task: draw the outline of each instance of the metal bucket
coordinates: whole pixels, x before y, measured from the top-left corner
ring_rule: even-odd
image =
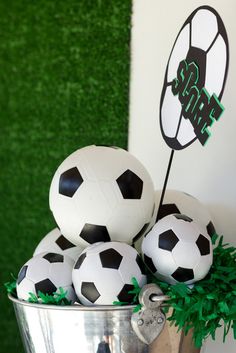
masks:
[[[151,347],[140,341],[131,326],[131,318],[134,306],[124,306],[86,307],[77,305],[67,306],[57,306],[41,304],[34,304],[22,301],[9,296],[9,298],[13,303],[24,346],[27,353],[63,353],[67,352],[74,353],[151,353]]]

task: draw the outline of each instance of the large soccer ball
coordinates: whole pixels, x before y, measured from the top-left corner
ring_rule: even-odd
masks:
[[[79,258],[74,267],[72,275],[73,284],[78,297],[81,303],[85,305],[112,305],[114,301],[118,301],[122,302],[131,303],[133,299],[133,295],[128,292],[134,288],[132,282],[132,278],[135,277],[141,288],[146,282],[146,278],[144,265],[141,258],[134,248],[126,244],[117,242],[104,243],[94,244],[86,249],[84,251]]]
[[[151,272],[160,280],[173,284],[180,282],[184,282],[187,284],[191,284],[204,278],[207,274],[212,264],[213,258],[212,244],[209,236],[201,226],[185,215],[176,214],[167,216],[157,222],[150,232],[145,237],[142,244],[143,259],[145,263]]]
[[[177,95],[173,96],[171,84],[176,77],[179,64],[182,60],[186,60],[188,63],[195,62],[199,68],[200,75],[198,85],[199,89],[205,88],[210,95],[215,94],[220,101],[223,93],[227,75],[229,58],[228,57],[228,43],[227,34],[222,20],[218,13],[212,8],[208,6],[204,6],[195,10],[188,18],[180,31],[176,40],[169,58],[166,70],[160,105],[160,124],[163,137],[168,145],[173,149],[183,149],[192,143],[197,138],[190,120],[183,117],[182,106]]]
[[[77,245],[86,246],[96,242],[113,240],[126,242],[131,244],[134,237],[149,223],[153,213],[154,207],[154,190],[152,181],[147,171],[141,163],[133,156],[128,152],[120,148],[100,146],[89,146],[78,150],[65,159],[57,170],[53,178],[50,189],[50,207],[57,223],[62,233],[68,240]]]
[[[188,216],[198,223],[203,227],[211,238],[215,233],[215,228],[213,224],[212,218],[206,206],[193,196],[184,192],[179,191],[175,190],[166,190],[164,200],[160,210],[159,219],[161,219],[166,216],[172,214],[184,214]],[[155,215],[157,218],[157,211],[159,205],[161,194],[161,190],[157,190],[155,193],[155,202],[156,206],[155,211]],[[155,219],[155,224],[157,221],[156,217]]]
[[[74,261],[69,257],[64,255],[53,253],[46,252],[37,255],[29,260],[21,269],[18,275],[17,283],[16,288],[18,298],[24,300],[29,300],[29,292],[38,295],[39,290],[40,291],[45,294],[53,295],[54,292],[58,292],[60,286],[62,288],[67,292],[67,299],[74,302],[76,298],[75,292],[72,285],[72,272]]]
[[[80,254],[81,254],[85,247],[77,246],[64,237],[61,232],[58,228],[55,228],[44,237],[40,242],[36,248],[33,255],[34,256],[44,252],[49,252],[56,253],[69,256],[70,257],[75,261],[77,260]]]

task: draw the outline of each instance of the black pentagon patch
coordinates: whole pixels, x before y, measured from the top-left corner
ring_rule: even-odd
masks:
[[[123,258],[115,249],[111,248],[103,251],[99,254],[103,269],[104,268],[119,269],[120,264]]]
[[[80,255],[78,259],[75,264],[74,269],[79,269],[84,261],[86,257],[86,253],[82,253],[84,254]]]
[[[118,185],[124,199],[141,199],[143,187],[143,181],[134,173],[130,170],[126,170],[116,181]]]
[[[132,240],[132,243],[134,243],[144,234],[150,223],[148,223],[144,224],[144,225],[138,233]]]
[[[183,214],[174,214],[174,217],[180,220],[183,220],[187,222],[191,222],[194,220],[189,217]]]
[[[207,226],[206,228],[207,230],[208,235],[212,238],[212,237],[216,232],[215,228],[212,222],[210,221]]]
[[[81,291],[82,295],[92,303],[94,303],[100,296],[100,294],[97,289],[94,283],[92,282],[82,282],[81,289]]]
[[[144,261],[146,265],[153,274],[157,271],[157,270],[151,258],[144,254]]]
[[[55,291],[56,293],[57,288],[49,279],[45,279],[35,284],[36,293],[38,294],[39,291],[43,292],[41,293],[52,295]]]
[[[83,179],[78,170],[76,167],[75,167],[68,170],[61,174],[59,181],[59,193],[65,196],[72,197],[83,182]]]
[[[146,269],[141,257],[138,255],[137,254],[136,261],[137,263],[139,268],[140,268],[142,274],[145,275],[146,273]]]
[[[199,48],[190,46],[186,59],[186,60],[188,63],[195,62],[197,65],[199,69],[198,88],[200,89],[204,87],[205,83],[206,76],[206,72],[207,62],[206,64],[207,58],[207,53],[203,50]]]
[[[175,205],[177,204],[163,204],[160,209],[158,217],[158,219],[156,219],[156,222],[161,219],[168,215],[180,213],[179,214],[181,213],[177,206]]]
[[[178,267],[176,271],[172,274],[172,276],[176,281],[181,282],[186,282],[193,279],[194,278],[194,274],[192,269],[188,269],[180,267]]]
[[[111,240],[107,229],[106,226],[97,225],[86,223],[83,228],[80,234],[80,237],[90,244],[92,244],[98,242],[107,242]]]
[[[48,262],[53,263],[63,262],[64,260],[64,259],[63,255],[55,253],[48,253],[42,257],[48,261]]]
[[[55,242],[60,248],[60,249],[64,251],[65,250],[75,247],[76,247],[76,245],[72,243],[62,235],[61,234]]]
[[[125,284],[120,292],[117,296],[117,297],[120,302],[132,303],[132,302],[134,298],[134,294],[132,293],[127,293],[135,288],[134,287],[134,286],[130,284]]]
[[[200,234],[196,242],[197,245],[201,255],[206,255],[210,254],[210,243],[208,239],[204,236],[201,234]]]
[[[172,251],[174,247],[175,247],[179,240],[179,239],[173,231],[171,229],[164,232],[159,235],[159,240],[158,244],[159,248],[164,250],[171,251]]]
[[[18,275],[17,282],[18,286],[26,276],[26,274],[28,266],[26,265],[27,266],[23,266],[20,271]]]

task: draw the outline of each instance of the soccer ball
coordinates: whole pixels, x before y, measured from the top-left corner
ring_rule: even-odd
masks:
[[[161,98],[160,107],[160,118],[162,135],[168,145],[173,149],[182,149],[186,147],[196,140],[194,129],[189,119],[185,119],[182,114],[182,106],[177,95],[173,96],[171,85],[172,81],[176,78],[179,64],[183,59],[189,63],[194,61],[199,68],[200,73],[198,86],[207,90],[211,96],[214,92],[220,101],[223,94],[228,68],[228,43],[227,34],[222,20],[217,12],[206,5],[195,10],[187,19],[178,35],[168,61]]]
[[[74,302],[76,298],[75,292],[72,285],[72,272],[74,261],[69,257],[65,255],[53,253],[45,252],[46,253],[41,253],[30,259],[21,269],[18,275],[17,283],[16,288],[18,298],[24,300],[29,300],[29,292],[38,295],[39,290],[40,291],[45,294],[53,295],[54,292],[58,292],[59,287],[63,288],[67,293],[67,299]]]
[[[79,258],[74,267],[72,274],[72,279],[76,293],[81,303],[85,305],[112,305],[114,301],[117,301],[131,303],[133,299],[133,295],[128,292],[134,288],[132,282],[132,278],[135,277],[140,287],[146,284],[145,268],[141,258],[134,248],[126,244],[118,242],[110,242],[106,243],[94,244],[86,249],[84,251]]]
[[[57,228],[55,228],[44,237],[40,242],[36,248],[34,252],[33,256],[37,255],[43,252],[51,252],[66,255],[70,257],[75,261],[76,261],[84,249],[84,247],[78,246],[72,243],[66,238],[62,235],[60,230]]]
[[[201,225],[211,238],[216,232],[210,214],[205,205],[204,205],[197,199],[191,195],[180,191],[174,190],[166,190],[164,201],[161,207],[159,215],[159,220],[166,216],[172,214],[184,214],[188,216]],[[161,190],[157,190],[155,193],[155,202],[156,204],[155,215],[157,218],[157,213],[161,195]],[[154,220],[157,222],[157,219]]]
[[[188,216],[196,222],[200,224],[208,234],[211,238],[216,232],[213,224],[212,219],[205,205],[204,205],[197,199],[191,195],[184,192],[179,191],[175,190],[166,190],[164,200],[160,210],[159,216],[159,220],[168,215],[175,214],[184,214]],[[155,207],[154,214],[148,226],[140,236],[140,238],[135,240],[134,245],[135,248],[140,254],[141,250],[142,242],[144,237],[151,229],[157,221],[157,216],[160,200],[162,190],[156,190],[155,193]]]
[[[78,150],[69,156],[58,168],[53,178],[50,189],[50,207],[56,221],[64,236],[70,241],[75,244],[83,246],[102,241],[107,241],[114,240],[126,242],[131,244],[133,239],[150,221],[154,208],[154,189],[152,181],[148,173],[142,164],[133,156],[123,149],[103,146],[89,146]]]
[[[213,261],[213,255],[211,239],[201,226],[185,215],[177,214],[173,214],[165,217],[156,223],[152,229],[145,237],[142,244],[142,249],[144,261],[151,272],[160,280],[173,284],[180,282],[184,282],[187,284],[191,284],[204,278],[208,273]]]

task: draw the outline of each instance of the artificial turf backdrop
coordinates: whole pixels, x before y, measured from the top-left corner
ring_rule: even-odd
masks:
[[[16,322],[11,304],[8,300],[2,284],[9,280],[10,273],[17,275],[19,269],[32,255],[34,249],[42,237],[55,226],[48,204],[48,193],[51,179],[57,167],[66,156],[78,148],[91,144],[117,145],[125,148],[127,141],[128,98],[130,51],[129,53],[131,0],[63,0],[58,1],[40,0],[20,0],[16,1],[0,0],[0,169],[0,285],[0,353],[23,352]]]

